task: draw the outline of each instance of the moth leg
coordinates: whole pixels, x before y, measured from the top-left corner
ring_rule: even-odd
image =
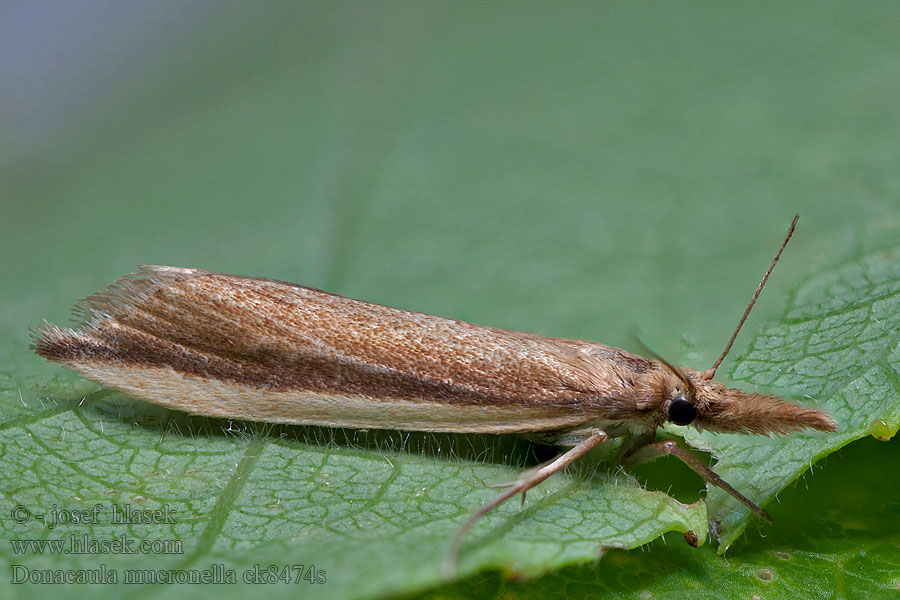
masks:
[[[548,433],[544,432],[523,435],[522,437],[538,443],[557,446],[574,447],[586,441],[596,434],[599,430],[595,428],[585,428],[568,431]],[[524,473],[517,481],[490,485],[489,488],[510,488],[518,485],[520,480],[529,479]],[[543,467],[548,466],[561,458],[564,454],[544,462],[526,472],[527,473],[532,473],[540,471]],[[522,489],[522,504],[524,504],[525,496],[525,492],[531,488]],[[606,431],[608,439],[610,433]]]
[[[555,459],[543,465],[531,472],[523,475],[516,481],[491,487],[507,487],[508,489],[493,500],[472,514],[469,518],[461,527],[448,554],[446,565],[449,569],[450,574],[455,573],[458,554],[468,532],[477,521],[498,506],[521,492],[524,500],[525,492],[539,484],[549,477],[567,466],[607,439],[608,435],[603,430],[593,430],[593,432],[579,443],[563,453]]]
[[[577,445],[588,439],[598,431],[597,428],[587,428],[550,432],[533,432],[518,435],[528,440],[538,443],[548,445],[572,447]],[[607,437],[615,437],[615,434],[606,429]]]
[[[722,479],[707,466],[689,451],[679,447],[674,441],[666,440],[643,445],[633,445],[622,454],[621,460],[622,464],[639,464],[652,461],[663,456],[670,455],[675,456],[709,483],[723,489],[769,523],[773,522],[771,515],[744,496],[733,487]]]

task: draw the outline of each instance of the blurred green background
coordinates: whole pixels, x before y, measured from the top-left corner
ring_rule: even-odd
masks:
[[[63,324],[74,301],[146,263],[194,267],[291,281],[370,301],[510,329],[590,339],[634,350],[633,332],[671,361],[706,368],[716,358],[795,212],[801,214],[799,229],[746,328],[750,333],[781,314],[786,293],[817,270],[898,244],[900,219],[900,7],[894,2],[713,3],[180,2],[9,3],[1,9],[0,174],[0,369],[8,402],[39,398],[38,388],[78,380],[28,352],[28,329],[45,319]],[[607,563],[511,586],[496,572],[435,594],[571,595],[573,589],[638,595],[640,589],[618,587]],[[849,468],[853,476],[898,454],[895,444],[867,442],[873,448]],[[624,561],[670,560],[658,543],[649,556],[633,551]],[[872,481],[895,477],[874,466]],[[845,460],[831,457],[826,473]]]

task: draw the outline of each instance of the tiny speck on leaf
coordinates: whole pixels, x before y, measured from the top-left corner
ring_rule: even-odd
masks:
[[[891,438],[891,429],[883,419],[874,419],[869,425],[869,432],[871,436],[880,441],[889,441]]]

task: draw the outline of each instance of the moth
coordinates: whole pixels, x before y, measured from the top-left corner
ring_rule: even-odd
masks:
[[[775,435],[809,428],[829,432],[838,430],[829,414],[769,396],[732,389],[713,379],[794,231],[796,217],[719,359],[706,371],[674,366],[657,355],[648,358],[595,342],[509,331],[373,304],[290,283],[185,268],[146,266],[79,304],[75,311],[82,321],[77,329],[64,329],[48,323],[35,331],[34,350],[46,359],[71,367],[87,378],[157,404],[198,415],[293,424],[464,433],[524,434],[569,448],[552,461],[510,483],[496,499],[477,510],[461,528],[452,552],[457,552],[466,533],[478,519],[506,500],[529,490],[611,437],[626,437],[618,453],[622,464],[637,464],[670,454],[770,522],[770,515],[724,481],[692,453],[670,440],[656,441],[656,430],[667,422],[711,431]]]

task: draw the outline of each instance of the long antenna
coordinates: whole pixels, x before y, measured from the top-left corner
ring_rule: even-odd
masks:
[[[724,350],[711,368],[701,374],[703,379],[710,380],[714,377],[716,371],[732,347],[740,330],[757,300],[771,273],[779,259],[783,251],[794,232],[799,215],[795,215],[791,223],[786,236],[780,248],[776,254],[758,286],[733,333]]]

